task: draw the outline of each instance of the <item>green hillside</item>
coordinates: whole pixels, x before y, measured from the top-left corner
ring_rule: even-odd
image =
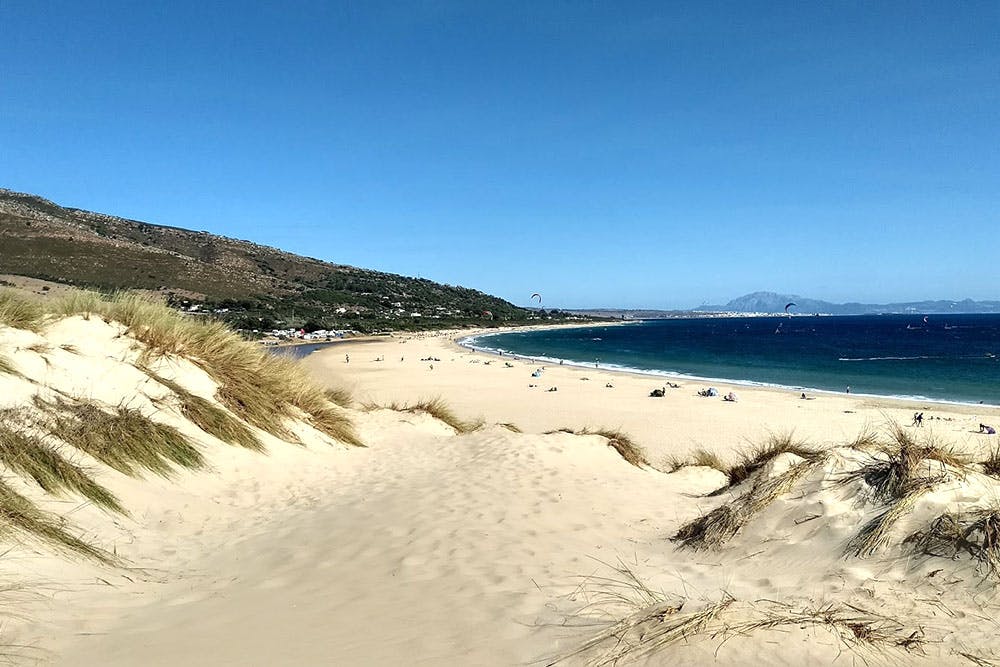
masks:
[[[485,326],[537,322],[538,314],[477,290],[320,261],[249,242],[202,232],[150,224],[61,206],[37,196],[0,189],[0,272],[102,290],[133,289],[156,291],[178,306],[200,305],[200,310],[212,312],[242,329],[293,327],[351,329],[368,332],[390,329],[424,329],[457,326]]]

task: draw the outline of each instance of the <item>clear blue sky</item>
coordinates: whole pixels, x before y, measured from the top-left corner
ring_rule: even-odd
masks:
[[[690,307],[764,289],[834,300],[1000,299],[1000,4],[996,2],[470,2],[113,2],[0,0],[0,186],[40,194],[65,205],[244,238],[318,258],[482,289],[524,305],[535,290],[552,306]]]

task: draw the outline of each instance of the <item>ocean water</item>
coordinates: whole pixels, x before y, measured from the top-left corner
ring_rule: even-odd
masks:
[[[942,401],[1000,405],[1000,315],[895,315],[702,318],[642,321],[622,326],[553,329],[483,335],[463,341],[468,346],[572,364],[631,370],[653,374],[677,374],[712,380],[781,386],[804,390],[846,391],[848,385],[854,394],[924,398]]]

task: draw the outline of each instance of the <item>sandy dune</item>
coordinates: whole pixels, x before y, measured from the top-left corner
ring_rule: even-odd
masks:
[[[669,539],[681,526],[720,507],[737,504],[754,480],[716,497],[704,496],[726,484],[725,474],[711,468],[687,467],[668,475],[654,467],[701,446],[731,458],[750,441],[789,430],[822,446],[841,446],[866,426],[922,410],[929,419],[923,431],[971,452],[997,443],[973,431],[980,420],[997,421],[997,410],[894,403],[829,394],[807,402],[788,392],[737,388],[739,403],[699,397],[690,381],[658,400],[646,395],[663,381],[596,370],[549,366],[538,380],[530,377],[535,364],[469,353],[441,335],[339,345],[307,359],[316,376],[375,404],[442,395],[462,418],[483,417],[484,428],[464,435],[427,414],[378,409],[349,411],[368,449],[352,449],[303,433],[304,447],[269,439],[267,456],[199,438],[213,470],[138,481],[107,470],[100,477],[133,512],[117,519],[75,500],[45,500],[49,508],[70,516],[86,536],[129,561],[126,568],[110,568],[58,556],[24,543],[0,560],[4,579],[25,585],[8,596],[22,617],[8,622],[8,637],[30,661],[70,665],[545,664],[562,655],[566,664],[600,663],[622,646],[641,643],[636,633],[572,654],[610,623],[655,603],[682,606],[640,626],[647,635],[720,602],[727,607],[698,634],[637,659],[652,664],[860,664],[973,664],[969,656],[994,661],[995,587],[970,562],[908,557],[897,544],[872,559],[844,558],[844,545],[881,509],[859,502],[865,482],[831,483],[862,464],[863,453],[841,448],[807,470],[789,453],[774,460],[753,479],[780,480],[792,469],[805,472],[718,551],[681,550]],[[90,378],[103,371],[102,397],[148,391],[141,378],[118,366],[132,353],[105,325],[75,322],[46,334],[50,337],[87,335],[94,342],[60,364],[91,364]],[[924,525],[945,507],[982,507],[1000,495],[992,478],[972,472],[945,480],[921,499],[896,532],[901,535]],[[876,648],[856,647],[829,626],[780,623],[734,635],[741,624],[787,616],[789,609],[872,615],[890,640]],[[654,469],[629,465],[599,436],[544,432],[584,426],[622,428],[647,449]],[[192,391],[212,392],[195,368],[174,369]],[[58,385],[78,376],[55,364],[34,369]],[[848,620],[838,626],[843,633],[871,627]]]

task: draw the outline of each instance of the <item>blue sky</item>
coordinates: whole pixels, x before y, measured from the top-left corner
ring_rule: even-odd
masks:
[[[61,204],[253,240],[321,259],[473,287],[525,304],[535,290],[552,306],[690,307],[764,289],[832,300],[892,301],[931,298],[1000,299],[1000,4],[993,2],[492,2],[56,2],[0,0],[0,186],[40,194]]]

